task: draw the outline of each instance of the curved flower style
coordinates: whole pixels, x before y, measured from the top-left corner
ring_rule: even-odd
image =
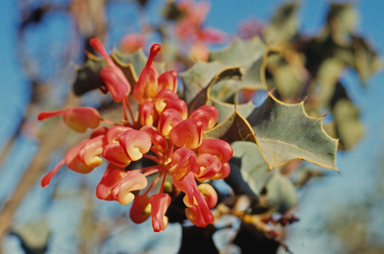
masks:
[[[72,108],[63,110],[51,111],[44,111],[38,114],[38,120],[44,120],[51,117],[59,115],[63,115],[64,122],[71,128],[79,132],[85,132],[89,128],[97,128],[99,125],[101,119],[99,113],[95,108],[89,107],[74,107]]]
[[[100,135],[90,140],[86,139],[84,140],[77,145],[70,149],[67,153],[64,159],[59,162],[50,172],[43,177],[41,184],[44,187],[48,186],[50,182],[53,177],[64,164],[66,164],[68,168],[76,172],[85,174],[90,172],[96,167],[100,165],[103,161],[98,157],[102,152],[102,148],[105,144],[105,140],[104,135]]]
[[[63,115],[66,123],[75,130],[84,132],[87,128],[98,128],[90,135],[91,139],[85,139],[68,151],[64,159],[41,180],[42,187],[47,186],[52,178],[64,164],[73,171],[81,173],[88,173],[101,164],[103,158],[109,163],[96,189],[96,195],[99,199],[116,201],[122,204],[127,204],[133,201],[130,216],[133,222],[142,223],[152,215],[152,225],[155,232],[164,231],[168,224],[168,219],[165,215],[172,199],[167,193],[166,176],[172,177],[172,198],[182,192],[186,193],[183,202],[187,207],[185,211],[187,218],[196,225],[202,227],[213,222],[214,218],[210,209],[215,208],[217,201],[217,194],[211,185],[205,183],[198,185],[196,181],[223,179],[230,173],[228,161],[233,155],[232,147],[224,141],[216,139],[204,139],[203,132],[213,127],[218,119],[218,110],[210,105],[201,106],[188,116],[188,105],[176,95],[177,77],[176,72],[169,71],[159,75],[153,63],[155,57],[161,47],[157,44],[152,46],[150,55],[132,94],[139,104],[137,113],[132,111],[127,98],[130,88],[121,70],[107,53],[99,40],[93,39],[91,43],[107,61],[108,66],[103,68],[99,77],[103,84],[100,88],[110,92],[113,100],[122,103],[124,118],[121,125],[101,118],[97,110],[85,107],[78,107],[70,109],[40,113],[37,119],[42,120],[57,115]],[[131,162],[143,159],[154,161],[155,165],[139,169],[130,170],[129,166]],[[159,180],[161,180],[159,192],[150,196],[150,192]],[[147,175],[157,175],[148,187]],[[98,127],[101,120],[110,127]]]
[[[96,38],[90,40],[91,46],[95,48],[103,57],[107,61],[108,65],[102,69],[99,75],[99,79],[102,83],[101,90],[105,92],[105,93],[109,91],[113,100],[116,102],[122,101],[131,91],[131,87],[126,77],[122,71],[114,62],[105,49],[101,41]]]

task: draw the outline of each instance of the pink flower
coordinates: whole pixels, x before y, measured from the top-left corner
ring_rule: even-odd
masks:
[[[191,149],[195,149],[199,147],[203,139],[203,125],[201,121],[191,118],[193,119],[189,118],[187,119],[182,121],[177,124],[177,125],[173,127],[170,133],[170,139],[176,146],[181,147],[185,146]]]
[[[165,214],[169,206],[171,201],[171,197],[168,194],[164,193],[158,193],[160,194],[155,194],[150,197],[149,201],[151,205],[152,225],[154,232],[158,232],[163,231],[165,230],[168,224],[168,218]]]
[[[106,87],[103,88],[102,91],[105,90],[105,92],[109,91],[113,100],[116,102],[120,102],[130,93],[131,87],[126,77],[122,71],[114,62],[105,49],[103,45],[100,40],[96,38],[92,38],[90,41],[91,46],[95,48],[104,58],[107,61],[108,65],[102,69],[99,75],[99,79]]]
[[[132,161],[136,161],[142,158],[143,154],[147,153],[150,149],[151,145],[151,138],[147,133],[143,131],[133,130],[129,130],[120,135],[119,139],[119,143],[123,150],[126,154]]]
[[[169,169],[169,173],[173,178],[177,180],[181,180],[190,172],[199,172],[199,168],[197,163],[196,162],[196,155],[193,151],[189,149],[184,147],[185,148],[180,148],[175,151],[172,156],[172,165]]]
[[[89,107],[74,107],[67,109],[63,110],[51,111],[44,111],[38,114],[38,120],[44,120],[51,117],[59,115],[63,115],[64,122],[71,128],[79,132],[85,132],[89,128],[97,128],[99,125],[101,119],[99,113],[95,108]]]
[[[59,162],[49,173],[45,175],[41,181],[42,188],[48,186],[50,182],[53,177],[64,164],[66,164],[68,168],[76,172],[85,174],[91,172],[94,168],[98,166],[102,163],[102,159],[97,156],[101,155],[103,148],[106,144],[104,135],[100,135],[90,140],[86,139],[84,140],[69,150],[66,155],[64,159]]]
[[[148,219],[151,214],[151,206],[149,205],[150,199],[148,195],[147,194],[143,194],[143,195],[136,196],[133,202],[130,212],[130,217],[133,222],[138,224],[142,223]]]
[[[219,115],[218,111],[214,106],[210,105],[203,105],[191,113],[190,118],[194,119],[199,120],[203,123],[203,130],[205,131],[214,127],[218,120]]]
[[[142,48],[145,43],[145,38],[142,34],[138,33],[128,33],[130,34],[126,34],[121,41],[121,48],[122,50],[130,53],[134,52],[140,48]]]
[[[222,164],[219,159],[218,159],[214,156],[210,154],[201,154],[197,157],[196,161],[200,168],[200,171],[197,173],[195,173],[195,176],[198,181],[202,182],[211,178],[218,174],[222,166]]]
[[[122,204],[129,204],[133,200],[135,196],[132,192],[133,191],[144,189],[147,185],[147,181],[146,177],[137,170],[126,171],[110,163],[97,187],[96,191],[96,195],[99,199],[110,200],[115,200]]]
[[[177,110],[173,109],[167,109],[161,113],[158,123],[158,130],[164,137],[168,137],[172,129],[183,120],[180,114]]]

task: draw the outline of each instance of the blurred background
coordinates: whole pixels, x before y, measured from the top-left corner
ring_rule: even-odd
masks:
[[[103,39],[106,48],[123,47],[122,40],[126,34],[145,32],[144,51],[148,52],[150,45],[163,39],[161,32],[145,28],[159,26],[164,22],[165,1],[157,0],[138,1],[116,0],[4,0],[0,9],[0,88],[0,223],[2,253],[177,253],[180,246],[181,228],[178,224],[170,224],[164,232],[153,234],[150,221],[138,226],[128,220],[129,206],[97,200],[94,190],[103,172],[99,169],[86,177],[63,169],[53,181],[54,187],[43,189],[39,183],[43,173],[54,167],[72,144],[82,138],[81,134],[72,133],[63,124],[52,122],[44,126],[35,119],[41,110],[52,110],[77,103],[101,108],[105,103],[97,93],[87,93],[81,98],[67,98],[76,77],[75,66],[81,66],[86,59],[85,51],[93,52],[87,41],[94,36]],[[384,253],[384,161],[382,156],[384,147],[384,75],[378,67],[364,75],[350,68],[344,68],[340,81],[357,111],[355,115],[359,122],[346,127],[345,133],[361,132],[361,136],[339,151],[337,155],[337,167],[340,173],[311,166],[319,177],[311,177],[305,185],[298,187],[298,204],[293,213],[301,220],[286,228],[286,244],[293,253]],[[204,25],[220,30],[226,34],[226,40],[206,45],[210,51],[226,47],[235,36],[257,35],[265,24],[269,23],[278,7],[287,2],[282,0],[226,1],[212,0]],[[354,35],[363,37],[380,59],[384,48],[384,31],[381,24],[384,1],[365,0],[352,3],[353,15],[340,18],[353,26]],[[298,3],[296,20],[301,38],[309,38],[322,34],[330,7],[329,2],[324,0],[309,0]],[[187,67],[188,63],[171,65],[180,71]],[[216,245],[220,245],[220,239],[214,239]],[[286,253],[281,247],[278,253]]]

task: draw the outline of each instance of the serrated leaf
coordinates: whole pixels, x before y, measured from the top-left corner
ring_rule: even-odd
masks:
[[[240,80],[228,80],[219,82],[213,86],[212,86],[210,95],[215,98],[224,101],[234,97],[232,96],[239,90],[243,88],[258,89],[266,89],[267,87],[261,82],[261,71],[264,60],[263,56],[266,50],[266,46],[259,38],[255,37],[248,40],[241,40],[236,37],[229,47],[221,51],[215,52],[211,52],[209,57],[210,61],[218,61],[227,67],[240,66],[242,75]]]
[[[88,54],[89,59],[80,67],[75,67],[77,71],[77,76],[75,81],[73,84],[73,90],[76,96],[80,96],[91,90],[98,88],[98,79],[100,71],[103,67],[107,66],[107,62],[104,59]]]
[[[208,63],[204,62],[196,62],[192,67],[185,71],[180,73],[180,76],[183,82],[185,90],[184,93],[186,104],[190,104],[195,97],[204,89],[208,86],[211,80],[221,71],[225,69],[224,65],[218,62],[212,62]]]
[[[207,103],[210,99],[210,90],[213,85],[222,80],[233,79],[238,79],[242,76],[241,75],[240,69],[235,67],[236,68],[227,68],[222,70],[213,77],[210,82],[206,86],[202,86],[202,88],[188,104],[188,107],[189,113],[201,106],[207,104]],[[199,91],[196,88],[195,91]]]
[[[268,181],[265,187],[267,192],[266,197],[266,204],[269,209],[273,209],[282,214],[286,213],[287,211],[298,203],[297,198],[296,192],[295,188],[293,184],[286,176],[281,174],[275,171]]]
[[[246,40],[242,40],[238,38],[235,38],[228,48],[220,51],[214,52],[209,52],[209,62],[216,60],[227,66],[247,66],[251,64],[256,60],[260,59],[263,55],[266,48],[266,45],[262,42],[260,38],[256,37]]]
[[[210,101],[212,105],[216,107],[219,113],[219,115],[218,124],[229,118],[231,114],[235,111],[235,107],[239,114],[245,118],[246,117],[255,109],[255,107],[251,101],[247,103],[241,104],[237,104],[225,103],[218,100],[212,98]]]
[[[204,133],[206,138],[212,138],[221,139],[229,143],[236,141],[249,141],[257,143],[255,135],[251,127],[245,118],[244,118],[235,110],[231,116],[221,123],[215,127]]]
[[[336,170],[335,159],[337,149],[338,141],[328,136],[322,128],[321,119],[317,119],[309,118],[304,110],[303,102],[296,104],[286,104],[277,100],[269,92],[269,95],[263,104],[255,109],[247,118],[248,121],[257,137],[257,142],[269,165],[273,168],[281,166],[293,159],[301,159],[306,160],[323,167]]]

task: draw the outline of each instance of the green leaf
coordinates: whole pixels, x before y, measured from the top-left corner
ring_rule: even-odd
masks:
[[[319,108],[331,108],[331,101],[334,95],[335,91],[335,87],[338,81],[341,71],[344,69],[345,65],[342,61],[335,57],[336,58],[329,58],[323,61],[320,66],[317,75],[317,82],[318,88],[317,99]]]
[[[209,57],[210,61],[218,61],[228,67],[232,67],[236,66],[240,67],[242,75],[240,80],[229,80],[221,81],[211,87],[210,95],[215,98],[226,102],[229,99],[233,99],[234,94],[241,89],[245,88],[254,89],[266,89],[267,87],[261,82],[261,71],[264,60],[263,56],[266,51],[266,46],[259,38],[255,37],[248,40],[241,40],[236,38],[229,47],[221,51],[215,52],[211,52]]]
[[[354,37],[353,42],[354,51],[355,55],[355,67],[359,74],[361,79],[365,82],[371,75],[382,67],[382,63],[379,59],[376,52],[372,49],[370,45],[361,37]]]
[[[268,63],[267,68],[272,77],[273,81],[273,85],[269,84],[270,87],[276,88],[279,95],[285,98],[296,96],[301,96],[302,91],[304,82],[307,78],[307,72],[302,64],[298,59],[299,55],[291,51],[287,56],[283,54],[279,53],[275,53],[269,54],[268,59]],[[289,57],[292,63],[285,59]],[[295,59],[297,61],[294,61],[291,59]]]
[[[349,44],[350,37],[354,32],[357,23],[358,17],[357,13],[353,7],[353,4],[349,3],[345,4],[341,3],[331,3],[330,9],[329,9],[327,17],[327,27],[330,29],[332,37],[335,42],[340,45],[344,45]]]
[[[83,66],[74,68],[77,70],[77,76],[75,81],[73,84],[73,90],[76,96],[80,96],[91,90],[98,88],[98,79],[100,71],[103,67],[107,66],[107,62],[103,59],[95,56],[91,54],[88,54],[89,59],[85,62]]]
[[[292,182],[285,176],[277,172],[269,172],[269,166],[265,161],[264,157],[260,152],[257,145],[251,142],[237,141],[231,144],[234,151],[233,157],[241,159],[241,174],[243,179],[248,185],[254,193],[258,195],[262,201],[261,205],[269,210],[274,210],[283,214],[289,209],[297,204],[297,197],[295,188]],[[266,189],[266,195],[263,199],[261,195],[264,188]]]
[[[14,226],[11,230],[10,233],[17,236],[20,239],[22,247],[26,253],[45,253],[47,248],[48,242],[50,235],[50,233],[47,222],[46,220],[40,220],[23,224]]]
[[[215,52],[209,52],[209,62],[216,60],[227,66],[248,66],[263,57],[263,55],[266,49],[266,45],[262,42],[260,38],[256,37],[246,40],[242,40],[236,37],[233,41],[229,47],[223,50]]]
[[[224,121],[228,118],[229,118],[231,114],[235,111],[235,107],[239,114],[245,118],[246,117],[255,109],[255,107],[251,101],[247,103],[241,104],[237,104],[225,103],[215,99],[211,98],[210,103],[218,109],[219,115],[218,124]]]
[[[346,98],[342,98],[337,101],[334,106],[332,110],[334,119],[336,124],[336,132],[340,138],[340,142],[344,147],[344,149],[350,149],[356,142],[360,140],[364,132],[363,127],[359,119],[359,110],[355,107],[353,105],[350,100]]]
[[[296,2],[289,2],[284,4],[280,7],[277,10],[269,25],[266,29],[265,34],[264,32],[265,39],[268,44],[278,44],[290,42],[295,39],[298,35],[298,31],[297,27],[296,16],[297,10],[299,3],[295,1]]]
[[[236,141],[231,144],[234,152],[233,157],[241,159],[241,169],[240,169],[242,177],[254,193],[259,196],[265,184],[272,175],[272,173],[268,173],[269,171],[269,165],[265,161],[264,157],[260,152],[258,147],[255,143],[251,142],[241,141]]]
[[[338,141],[332,138],[325,133],[322,127],[321,119],[317,119],[309,118],[304,110],[303,102],[296,104],[286,104],[277,100],[269,92],[269,96],[261,106],[256,108],[247,118],[248,121],[257,137],[257,142],[269,165],[273,168],[281,166],[291,160],[298,159],[306,160],[323,167],[336,170],[335,159],[337,149]]]
[[[251,127],[245,118],[244,118],[235,110],[233,114],[224,121],[215,127],[204,133],[206,138],[211,138],[222,139],[226,142],[231,143],[235,141],[249,141],[257,143],[255,135]]]
[[[266,204],[269,209],[273,209],[282,214],[286,213],[287,211],[298,203],[297,198],[295,187],[288,177],[277,172],[274,172],[272,176],[268,181],[265,187],[267,192],[266,195]]]
[[[192,67],[185,71],[180,73],[180,78],[181,76],[185,89],[184,94],[186,103],[189,104],[193,101],[198,94],[209,85],[212,79],[220,72],[225,69],[224,65],[220,63],[215,61],[216,62],[205,63],[207,62],[198,62],[192,66]],[[202,93],[206,95],[206,90]]]

